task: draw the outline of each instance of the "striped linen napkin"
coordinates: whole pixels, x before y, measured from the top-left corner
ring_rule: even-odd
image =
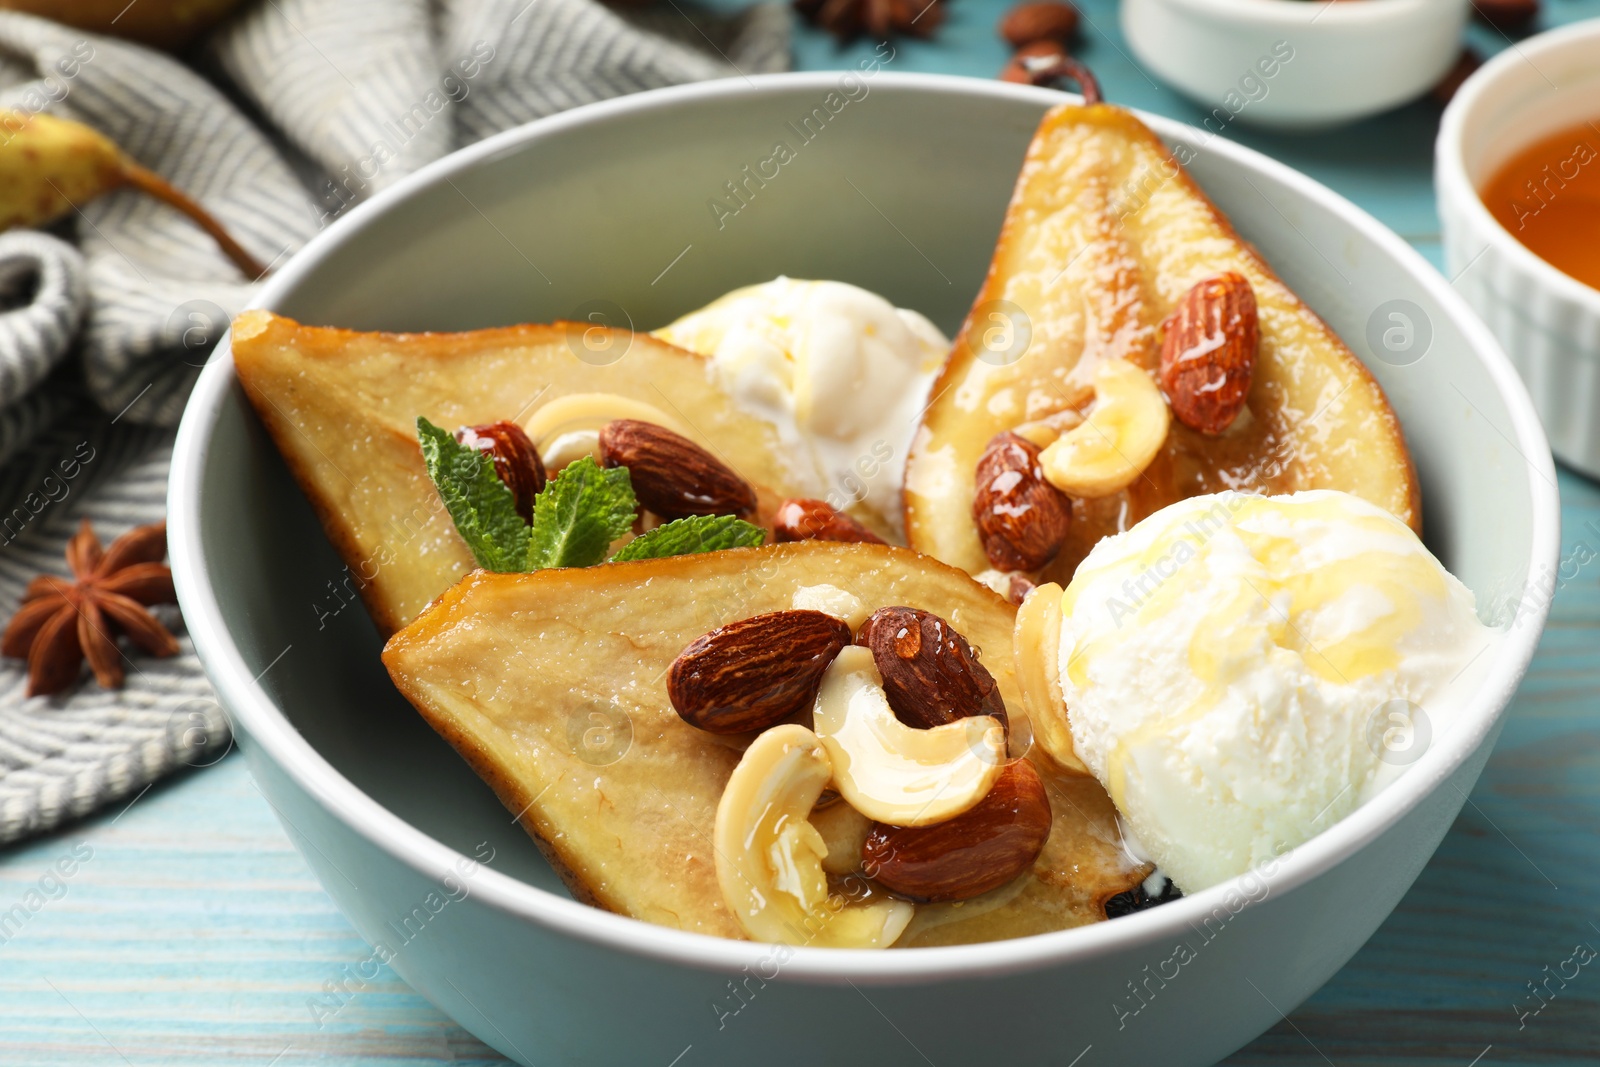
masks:
[[[260,0],[180,61],[168,55],[32,17],[0,12],[0,108],[49,112],[86,122],[203,204],[262,262],[278,263],[353,204],[459,146],[566,108],[635,91],[704,79],[787,68],[789,15],[781,3],[760,3],[735,16],[710,15],[669,0],[659,9],[617,11],[590,0]],[[51,230],[0,233],[0,619],[11,617],[27,582],[39,572],[65,573],[64,546],[82,518],[89,517],[103,540],[162,517],[172,434],[190,389],[231,315],[246,306],[254,290],[200,231],[169,209],[135,193],[118,192],[89,203]],[[174,609],[163,617],[180,636],[181,653],[167,660],[132,654],[124,690],[101,691],[90,677],[62,696],[25,698],[25,669],[18,660],[0,660],[0,844],[43,832],[138,790],[175,769],[214,763],[230,744],[228,729]]]

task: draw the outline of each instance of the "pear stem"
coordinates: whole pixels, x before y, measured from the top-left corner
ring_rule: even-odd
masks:
[[[198,203],[157,174],[124,157],[122,161],[122,177],[127,184],[169,205],[189,218],[212,238],[223,252],[250,281],[257,280],[266,273],[266,268],[237,242],[217,220]]]
[[[1095,105],[1103,102],[1103,97],[1098,81],[1086,66],[1069,56],[1063,55],[1037,70],[1030,71],[1035,85],[1046,85],[1058,78],[1069,79],[1077,84],[1086,105]]]

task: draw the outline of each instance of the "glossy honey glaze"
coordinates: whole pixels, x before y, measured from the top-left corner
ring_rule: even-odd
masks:
[[[1600,289],[1600,117],[1540,139],[1516,154],[1491,177],[1481,192],[1484,202],[1496,219],[1527,248],[1559,270],[1593,288]]]

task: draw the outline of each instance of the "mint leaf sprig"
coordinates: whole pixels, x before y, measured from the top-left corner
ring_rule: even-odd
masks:
[[[519,572],[527,569],[531,531],[516,510],[514,493],[497,477],[490,455],[458,443],[453,435],[421,417],[417,421],[418,438],[429,474],[457,528],[482,568],[498,572]]]
[[[638,509],[627,468],[601,468],[591,456],[584,456],[564,468],[535,499],[532,525],[528,529],[529,547],[524,571],[553,567],[585,567],[603,561],[611,543],[631,531]]]
[[[639,507],[627,468],[603,468],[587,455],[568,465],[535,497],[532,524],[526,523],[516,511],[514,494],[497,475],[490,455],[457,442],[454,435],[419,416],[416,424],[427,470],[457,528],[482,568],[503,573],[527,572],[550,567],[585,567],[602,562],[611,543],[631,531]],[[612,560],[636,560],[761,545],[766,531],[734,516],[694,516],[669,522],[627,543]]]
[[[706,552],[738,547],[759,547],[765,539],[765,530],[731,515],[716,516],[693,516],[674,520],[634,538],[610,558],[612,562],[652,559],[670,556]]]

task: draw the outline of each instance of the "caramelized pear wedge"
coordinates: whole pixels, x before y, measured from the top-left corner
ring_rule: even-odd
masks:
[[[665,678],[678,653],[702,635],[753,616],[791,609],[798,594],[827,584],[871,606],[908,605],[948,619],[984,657],[1006,704],[1021,707],[1010,656],[1015,608],[966,574],[904,549],[868,544],[809,541],[678,557],[513,575],[473,573],[389,641],[383,659],[399,689],[476,770],[535,838],[579,899],[646,921],[731,938],[748,936],[724,900],[713,846],[717,811],[742,748],[683,722],[668,699]],[[1060,776],[1042,756],[1033,764],[1050,793],[1053,823],[1044,848],[1028,872],[953,913],[944,905],[923,905],[894,945],[972,942],[1065,928],[1102,920],[1104,902],[1150,874],[1121,851],[1114,808],[1097,781]],[[840,864],[830,845],[824,870],[837,878]]]
[[[381,633],[392,634],[474,567],[472,554],[457,533],[425,469],[414,426],[419,414],[448,429],[509,420],[520,423],[538,448],[563,450],[559,462],[544,463],[552,472],[590,446],[576,438],[595,437],[603,424],[663,412],[674,421],[666,426],[733,469],[757,493],[757,521],[768,528],[782,499],[803,494],[792,479],[775,429],[736,406],[707,376],[705,358],[647,336],[580,324],[527,325],[460,333],[388,334],[305,326],[264,311],[249,311],[237,318],[232,331],[233,359],[243,387],[351,572],[365,579],[361,594]],[[607,334],[601,349],[625,348],[622,357],[604,365],[579,357],[595,349],[597,331]]]
[[[1224,271],[1236,272],[1251,284],[1259,311],[1259,347],[1245,407],[1223,435],[1212,438],[1174,420],[1148,464],[1124,486],[1096,499],[1075,499],[1065,544],[1037,578],[1065,584],[1093,544],[1178,499],[1228,488],[1278,493],[1333,487],[1363,497],[1417,526],[1421,518],[1415,476],[1399,425],[1379,386],[1354,355],[1237,234],[1156,136],[1126,109],[1096,104],[1059,106],[1045,117],[1028,149],[986,281],[952,349],[909,455],[905,521],[910,546],[976,574],[988,566],[973,516],[974,476],[985,447],[998,434],[1057,415],[1092,414],[1097,370],[1106,360],[1127,360],[1153,376],[1159,365],[1164,323],[1195,283]],[[1092,497],[1114,479],[1081,494]]]

